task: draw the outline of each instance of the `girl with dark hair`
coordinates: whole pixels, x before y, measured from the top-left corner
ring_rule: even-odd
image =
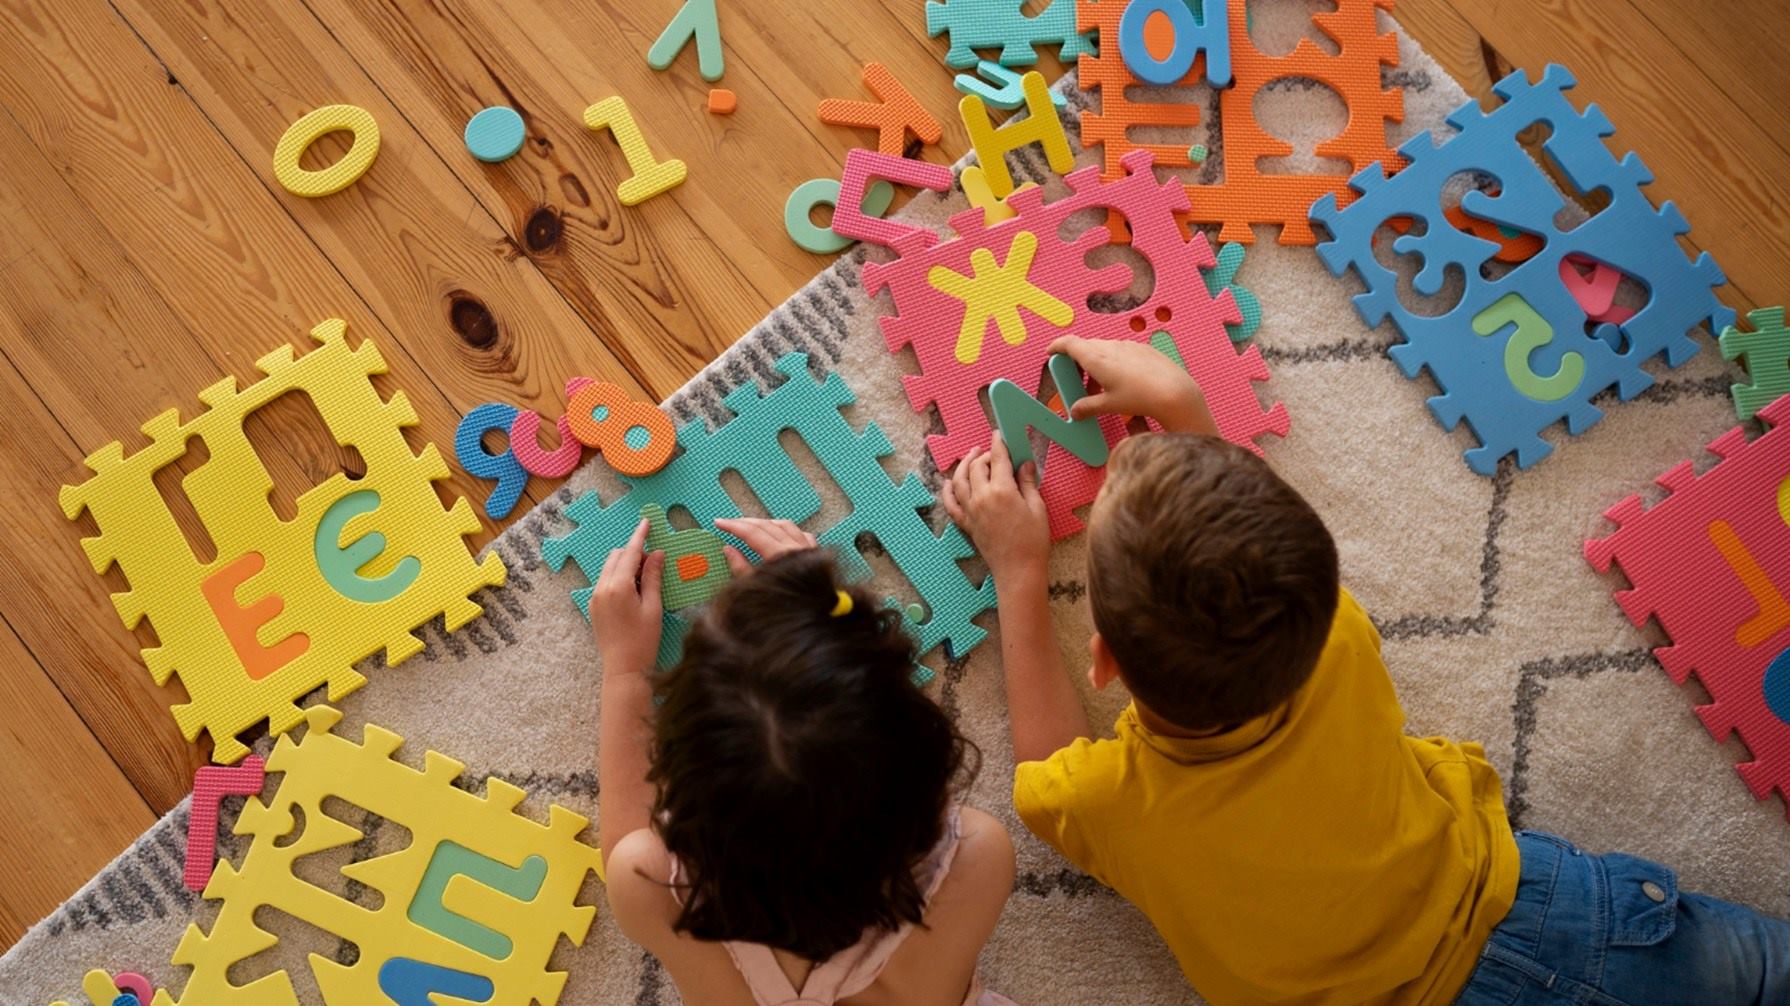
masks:
[[[599,823],[611,907],[621,931],[659,958],[687,1003],[699,1006],[1012,1006],[979,986],[975,961],[1013,888],[1014,858],[1010,837],[996,819],[955,802],[977,769],[979,753],[910,678],[915,648],[898,617],[864,590],[842,582],[832,557],[790,521],[717,521],[763,558],[756,570],[734,549],[727,554],[735,579],[688,632],[681,663],[659,678],[651,674],[660,641],[663,553],[645,553],[646,524],[608,558],[590,602],[602,666]]]

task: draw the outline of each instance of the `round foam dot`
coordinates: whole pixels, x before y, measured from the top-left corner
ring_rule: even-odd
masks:
[[[596,405],[592,409],[590,414],[592,421],[599,424],[607,421],[610,413],[609,407],[605,405]]]
[[[1209,151],[1206,145],[1202,144],[1195,144],[1189,148],[1188,155],[1191,162],[1195,164],[1202,164],[1209,156]]]
[[[645,427],[637,425],[629,428],[624,434],[624,442],[630,449],[638,451],[646,449],[652,438],[652,432]]]
[[[1782,721],[1790,725],[1790,647],[1776,657],[1767,668],[1763,682],[1764,699],[1769,710]]]
[[[475,158],[488,163],[501,162],[515,155],[521,148],[526,138],[525,124],[519,113],[507,106],[495,106],[485,108],[473,116],[465,128],[464,141],[469,151]]]

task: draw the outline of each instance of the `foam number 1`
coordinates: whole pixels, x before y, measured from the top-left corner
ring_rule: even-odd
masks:
[[[620,146],[632,175],[617,187],[617,195],[623,205],[632,206],[658,195],[682,183],[687,175],[686,164],[677,158],[661,161],[655,158],[624,99],[619,96],[612,96],[589,106],[584,113],[584,123],[592,130],[609,129]]]
[[[1504,361],[1507,376],[1514,388],[1527,397],[1540,402],[1560,401],[1573,393],[1584,380],[1586,369],[1583,356],[1575,352],[1564,353],[1556,373],[1544,376],[1537,373],[1530,362],[1533,353],[1551,344],[1555,338],[1555,329],[1520,295],[1512,292],[1473,318],[1473,329],[1480,336],[1492,336],[1511,326],[1516,327],[1505,348]]]
[[[601,452],[611,467],[620,474],[638,477],[653,474],[669,463],[676,444],[676,434],[668,416],[658,407],[632,400],[621,387],[605,382],[592,382],[579,389],[571,398],[566,417],[569,428],[578,441]]]

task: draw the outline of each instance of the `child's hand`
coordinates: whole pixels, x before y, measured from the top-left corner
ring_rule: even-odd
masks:
[[[1107,414],[1147,416],[1156,420],[1168,431],[1218,435],[1218,429],[1198,385],[1186,371],[1166,360],[1154,347],[1141,343],[1107,340],[1088,340],[1074,335],[1057,339],[1049,348],[1049,352],[1068,354],[1103,390],[1077,401],[1070,411],[1072,420]]]
[[[656,664],[662,626],[661,586],[665,554],[661,552],[645,553],[644,546],[649,524],[643,519],[625,546],[609,553],[592,593],[589,606],[590,619],[606,675],[626,673],[645,674]]]
[[[715,520],[715,527],[732,535],[741,540],[765,561],[790,553],[818,547],[817,539],[791,521],[749,518]],[[736,578],[751,574],[754,567],[737,548],[730,545],[723,548],[732,574]]]
[[[942,489],[942,501],[950,517],[973,538],[977,548],[999,584],[1033,576],[1040,585],[1046,579],[1050,542],[1048,517],[1038,486],[1036,463],[1028,461],[1016,475],[1004,439],[996,432],[991,450],[976,449],[962,460]]]

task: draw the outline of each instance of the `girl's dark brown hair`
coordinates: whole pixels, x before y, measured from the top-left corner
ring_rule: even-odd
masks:
[[[913,684],[914,643],[897,616],[867,592],[844,584],[829,553],[811,550],[772,559],[725,590],[687,635],[683,658],[661,682],[649,780],[655,785],[654,828],[682,867],[682,909],[673,927],[700,939],[762,943],[819,962],[859,942],[867,929],[892,930],[921,920],[925,900],[913,872],[940,840],[947,807],[980,758],[939,707]],[[841,589],[853,599],[850,613],[832,616]]]

